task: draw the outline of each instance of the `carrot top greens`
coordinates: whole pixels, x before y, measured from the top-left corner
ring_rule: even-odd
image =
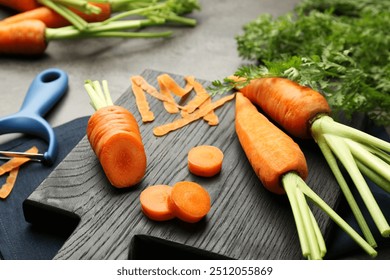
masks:
[[[275,18],[267,14],[260,16],[243,27],[243,33],[236,37],[238,52],[241,57],[250,61],[256,61],[257,65],[245,66],[238,69],[235,75],[251,79],[266,76],[274,76],[285,77],[312,88],[323,93],[334,111],[343,111],[349,116],[356,112],[363,112],[379,125],[390,125],[390,2],[381,0],[303,0],[293,12]],[[230,90],[237,85],[226,78],[224,82],[214,81],[214,92]]]

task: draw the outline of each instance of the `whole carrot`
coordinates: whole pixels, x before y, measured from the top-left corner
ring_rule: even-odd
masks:
[[[71,26],[59,28],[47,28],[44,23],[38,20],[25,20],[23,21],[0,25],[0,55],[22,55],[26,56],[37,55],[42,55],[45,51],[50,41],[56,40],[89,38],[96,37],[148,38],[167,37],[173,33],[169,31],[156,33],[148,32],[139,32],[119,31],[125,29],[132,29],[151,24],[149,20],[135,20],[118,22],[112,22],[109,24],[101,24],[93,26],[91,30],[83,32]]]
[[[390,226],[375,199],[363,175],[363,174],[385,190],[390,193],[390,143],[353,128],[332,120],[330,108],[325,98],[318,92],[284,78],[273,77],[275,78],[260,78],[251,80],[248,85],[238,89],[255,104],[261,107],[264,112],[278,123],[290,134],[298,137],[305,138],[312,136],[319,146],[338,182],[365,236],[373,244],[375,243],[367,224],[338,165],[338,161],[343,165],[350,176],[382,236],[390,237]]]
[[[67,26],[72,24],[61,15],[49,8],[45,6],[40,6],[40,7],[30,10],[25,11],[6,18],[0,22],[0,24],[5,23],[3,24],[12,23],[33,19],[42,21],[48,28],[57,28]],[[92,5],[96,6],[100,8],[100,13],[85,13],[73,8],[68,8],[73,12],[79,16],[87,22],[98,22],[103,21],[110,18],[111,14],[110,5],[103,3],[93,3]]]
[[[254,171],[267,190],[279,194],[287,193],[290,202],[297,228],[303,256],[309,259],[319,259],[323,258],[326,252],[325,242],[317,223],[306,201],[305,196],[311,200],[323,210],[369,254],[376,257],[377,252],[317,195],[308,187],[304,181],[308,174],[308,171],[305,158],[298,145],[287,135],[278,128],[259,112],[255,106],[240,91],[236,95],[235,128],[239,141]]]
[[[34,9],[40,6],[40,4],[35,0],[0,0],[0,6],[3,6],[17,11],[22,12]]]

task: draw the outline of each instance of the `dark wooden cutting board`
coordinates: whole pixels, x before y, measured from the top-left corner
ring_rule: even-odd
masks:
[[[164,259],[194,258],[199,259],[227,258],[240,259],[301,259],[301,251],[294,221],[289,203],[286,196],[278,196],[267,191],[255,175],[239,143],[234,130],[234,100],[215,111],[221,120],[219,126],[211,127],[201,119],[181,129],[162,137],[155,137],[151,131],[155,126],[169,122],[179,116],[166,113],[161,102],[149,96],[151,108],[157,118],[153,123],[141,124],[140,117],[135,105],[134,97],[130,88],[115,102],[133,112],[140,125],[148,160],[147,172],[142,182],[137,186],[123,190],[112,187],[107,180],[97,159],[85,136],[73,150],[27,199],[23,206],[26,220],[33,224],[44,224],[72,232],[54,259]],[[212,201],[212,208],[206,218],[195,224],[189,224],[176,219],[165,222],[155,222],[148,219],[140,210],[139,197],[141,191],[149,185],[160,184],[172,185],[181,180],[194,181],[202,185],[209,191]],[[332,207],[336,206],[340,197],[340,191],[321,153],[313,141],[298,141],[307,158],[310,175],[306,183]],[[203,144],[211,144],[219,147],[225,154],[222,173],[213,178],[205,179],[190,174],[186,165],[187,152],[191,147]],[[332,226],[331,220],[314,206],[314,214],[326,238]],[[158,88],[156,77],[162,72],[147,70],[141,75],[151,84]],[[184,86],[184,77],[172,74],[176,81]],[[211,84],[206,81],[200,81],[206,86]]]

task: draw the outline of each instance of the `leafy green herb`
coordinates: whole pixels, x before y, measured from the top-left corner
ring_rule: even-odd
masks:
[[[243,34],[236,36],[239,55],[245,59],[256,61],[258,65],[244,66],[238,69],[234,75],[250,79],[267,76],[275,76],[286,77],[300,83],[311,87],[324,94],[334,111],[343,111],[349,116],[356,112],[366,113],[376,124],[390,126],[390,1],[376,0],[303,0],[294,11],[277,18],[267,14],[260,16],[243,27]],[[228,78],[223,81],[213,81],[213,92],[223,92],[236,87],[235,83]]]

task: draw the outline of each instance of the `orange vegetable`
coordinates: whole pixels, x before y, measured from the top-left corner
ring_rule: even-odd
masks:
[[[265,113],[278,123],[292,135],[302,138],[311,138],[310,128],[313,118],[321,114],[329,114],[331,110],[325,98],[319,93],[307,87],[302,86],[287,79],[274,77],[276,78],[263,78],[252,80],[249,85],[239,89],[251,102],[260,106]]]
[[[188,167],[190,172],[198,176],[207,177],[211,177],[217,175],[221,171],[224,155],[222,151],[218,147],[207,145],[202,145],[191,148],[188,154]]]
[[[2,6],[21,12],[31,10],[36,8],[40,6],[40,4],[35,0],[0,0],[0,6]]]
[[[159,221],[164,221],[172,219],[175,217],[171,209],[169,203],[172,187],[165,185],[153,185],[155,186],[150,186],[143,190],[140,195],[140,200],[141,208],[143,212],[146,216],[152,220]]]
[[[46,35],[45,34],[46,27],[44,23],[38,20],[25,20],[27,21],[16,22],[16,23],[0,25],[0,54],[13,54],[34,55],[43,54],[47,47]]]
[[[6,183],[2,185],[2,186],[0,189],[0,198],[4,199],[8,197],[12,190],[16,182],[17,176],[19,171],[19,167],[17,167],[10,171],[10,172],[6,180]]]
[[[21,13],[16,14],[7,18],[3,19],[0,23],[13,23],[22,21],[27,20],[31,20],[33,19],[42,21],[47,27],[52,28],[57,28],[67,26],[72,24],[62,16],[53,10],[45,6],[41,6],[36,8],[25,11]],[[109,18],[111,14],[110,5],[106,3],[90,3],[93,5],[99,7],[101,11],[98,13],[89,13],[89,14],[81,12],[73,8],[68,8],[75,13],[83,19],[88,22],[98,22],[103,21]],[[22,1],[14,1],[17,2],[24,2]]]
[[[226,103],[227,102],[233,99],[235,95],[231,94],[213,102],[204,107],[199,109],[192,113],[184,116],[184,117],[177,119],[172,122],[156,127],[153,130],[154,135],[158,136],[162,136],[165,135],[170,132],[178,129],[183,127],[188,124],[201,118],[202,118],[210,112]]]
[[[87,127],[87,136],[92,148],[100,162],[103,169],[108,179],[113,186],[119,188],[130,187],[135,185],[141,181],[146,171],[147,160],[141,135],[138,125],[133,115],[126,109],[120,106],[113,105],[110,99],[107,87],[104,87],[105,91],[105,96],[99,95],[101,91],[99,83],[87,81],[85,87],[91,98],[96,111],[89,119]]]
[[[186,222],[193,223],[200,221],[204,217],[205,217],[210,210],[211,206],[211,199],[209,194],[205,188],[196,183],[188,181],[183,181],[175,184],[172,188],[170,199],[170,207],[175,216],[180,219]]]
[[[290,172],[295,172],[299,174],[301,178],[305,179],[308,174],[307,164],[304,156],[298,145],[292,139],[273,124],[264,116],[263,116],[251,102],[239,92],[236,96],[235,128],[240,143],[253,169],[263,184],[268,190],[277,194],[285,194],[281,181],[282,176]]]

